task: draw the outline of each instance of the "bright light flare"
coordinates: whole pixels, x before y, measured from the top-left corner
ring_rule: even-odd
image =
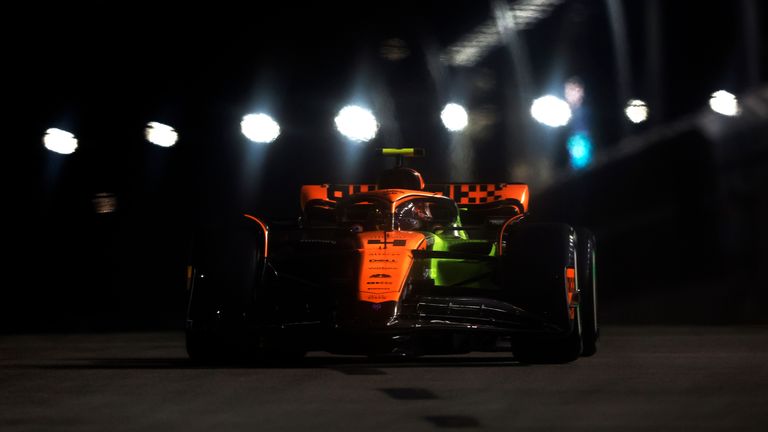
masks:
[[[280,126],[273,118],[266,114],[262,113],[258,113],[256,114],[249,114],[244,116],[241,122],[241,130],[244,136],[245,136],[250,140],[257,143],[272,143],[280,134]]]
[[[468,115],[464,107],[455,103],[448,103],[441,112],[441,119],[444,125],[449,131],[454,132],[462,131],[468,124]]]
[[[354,105],[348,105],[341,109],[334,120],[337,129],[350,140],[360,142],[367,142],[375,137],[379,127],[375,117],[370,110]]]
[[[43,138],[44,147],[51,151],[62,154],[71,154],[78,148],[77,143],[78,141],[74,135],[70,132],[56,128],[49,128]]]
[[[534,119],[543,124],[550,127],[559,127],[568,124],[571,117],[571,110],[567,102],[561,99],[551,95],[546,95],[533,101],[530,112]]]
[[[571,107],[576,108],[580,107],[583,101],[585,92],[584,87],[580,80],[573,78],[565,82],[564,91],[565,99]]]
[[[736,96],[724,90],[720,90],[713,93],[709,101],[709,104],[712,110],[720,114],[728,116],[735,116],[739,114],[740,110]]]
[[[625,114],[631,122],[636,124],[647,120],[649,111],[647,106],[645,102],[637,99],[629,100],[625,109]]]
[[[170,126],[157,122],[149,122],[145,129],[145,136],[148,142],[163,147],[172,147],[178,140],[178,134],[174,128]]]
[[[571,166],[576,169],[581,169],[587,166],[592,161],[592,144],[588,135],[584,133],[576,133],[569,137],[566,145],[569,153]]]

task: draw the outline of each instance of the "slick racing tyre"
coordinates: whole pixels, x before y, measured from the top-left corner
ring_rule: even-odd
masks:
[[[599,336],[599,329],[597,315],[596,255],[596,244],[594,236],[589,230],[581,228],[577,232],[577,268],[578,286],[580,293],[579,308],[581,317],[583,346],[581,355],[586,357],[594,355],[597,350],[597,343]]]
[[[547,332],[533,333],[518,338],[513,344],[512,349],[516,359],[526,363],[566,363],[577,359],[582,352],[582,344],[580,314],[578,307],[570,302],[569,287],[572,295],[575,279],[567,277],[568,269],[576,268],[576,236],[574,230],[566,224],[555,224],[530,223],[516,226],[510,229],[506,247],[502,260],[502,265],[508,275],[506,284],[516,287],[513,303],[522,306],[524,310],[539,317],[551,330]]]
[[[253,291],[258,283],[262,251],[261,234],[253,223],[246,220],[236,220],[234,224],[228,224],[201,232],[197,237],[192,257],[192,275],[187,313],[186,338],[187,352],[192,360],[205,362],[225,360],[238,356],[238,353],[248,351],[244,333],[243,312],[252,300]]]

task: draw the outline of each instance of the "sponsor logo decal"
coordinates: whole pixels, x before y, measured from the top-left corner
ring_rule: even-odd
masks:
[[[397,239],[390,242],[389,242],[385,240],[373,239],[369,239],[366,244],[373,245],[390,245],[402,247],[402,246],[406,246],[406,240],[404,239]]]

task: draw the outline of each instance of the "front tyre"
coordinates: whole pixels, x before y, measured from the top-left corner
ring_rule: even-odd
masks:
[[[250,306],[258,283],[263,262],[264,236],[260,227],[250,220],[241,217],[230,223],[214,226],[200,232],[196,238],[196,243],[192,252],[190,294],[187,312],[186,343],[188,355],[192,360],[204,363],[226,361],[239,357],[250,340],[245,337],[244,313]]]
[[[515,359],[523,363],[536,364],[559,364],[572,362],[578,359],[582,351],[582,342],[581,327],[578,309],[576,315],[573,321],[573,327],[570,333],[564,336],[552,338],[533,338],[524,340],[516,344],[513,350],[515,355]]]
[[[587,357],[595,354],[597,350],[597,343],[599,336],[599,329],[597,317],[597,297],[596,274],[596,242],[593,234],[588,229],[578,229],[577,234],[577,257],[578,261],[577,266],[578,285],[580,292],[580,303],[579,307],[581,314],[583,348],[581,356]]]
[[[531,334],[514,341],[513,350],[516,359],[525,363],[566,363],[576,360],[582,352],[581,315],[574,297],[577,280],[576,233],[569,225],[560,224],[531,223],[518,225],[510,229],[504,254],[502,258],[503,273],[502,285],[514,287],[512,301],[528,312],[541,318],[553,331],[543,334]]]

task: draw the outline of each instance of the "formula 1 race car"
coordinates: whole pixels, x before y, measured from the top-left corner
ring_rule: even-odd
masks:
[[[465,353],[473,351],[511,351],[517,360],[530,363],[560,363],[595,354],[598,336],[595,272],[595,239],[589,231],[555,223],[528,222],[529,190],[527,184],[425,184],[419,172],[403,166],[403,158],[423,154],[419,149],[381,149],[382,154],[396,157],[397,167],[383,171],[376,184],[338,184],[306,185],[301,188],[301,218],[291,226],[270,223],[250,214],[240,215],[223,229],[213,229],[199,237],[188,273],[189,300],[186,333],[187,350],[192,360],[213,361],[246,355],[262,360],[281,361],[299,358],[309,351],[391,357]]]

